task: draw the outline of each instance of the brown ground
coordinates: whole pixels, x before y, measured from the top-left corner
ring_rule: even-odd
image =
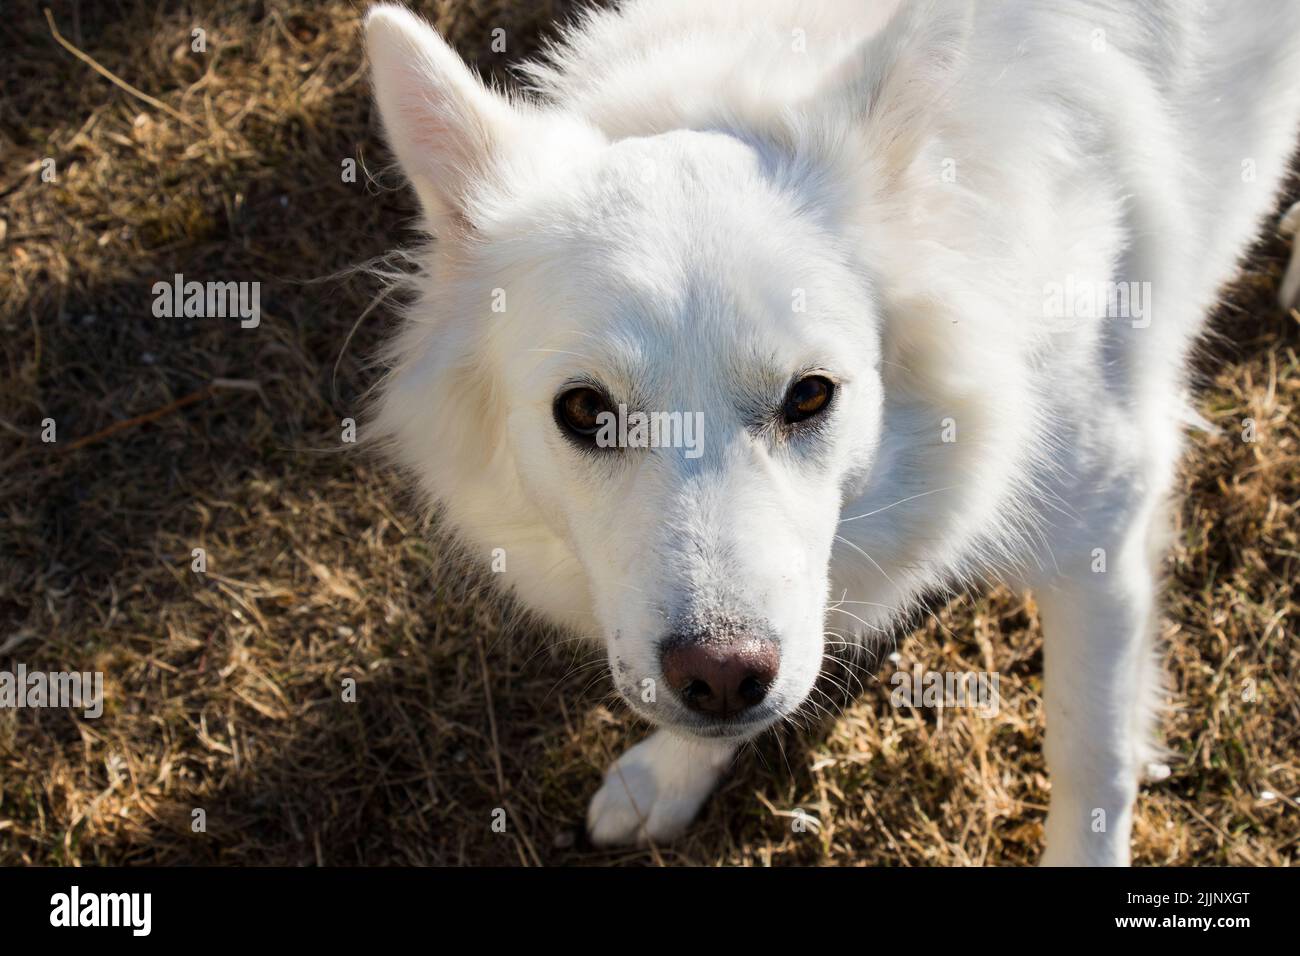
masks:
[[[766,740],[740,766],[687,840],[652,851],[595,852],[573,837],[605,764],[643,732],[605,699],[610,687],[595,661],[503,623],[420,530],[396,479],[357,453],[339,453],[338,429],[376,373],[364,363],[392,321],[382,307],[350,330],[377,290],[367,278],[303,284],[385,252],[404,237],[413,204],[392,177],[341,183],[341,161],[358,156],[372,172],[384,166],[361,67],[356,4],[220,0],[182,5],[103,0],[55,3],[52,15],[67,41],[155,102],[121,89],[55,42],[38,5],[11,4],[0,27],[0,325],[0,668],[95,669],[107,674],[108,710],[90,722],[68,710],[0,711],[0,863],[383,863],[1010,864],[1036,859],[1048,790],[1043,770],[1040,642],[1034,605],[1008,593],[958,601],[902,643],[903,667],[1000,671],[1004,704],[998,719],[891,709],[886,662],[844,715],[811,731]],[[1282,314],[1272,299],[1287,247],[1267,239],[1216,322],[1223,339],[1207,349],[1201,410],[1216,430],[1192,440],[1164,625],[1174,699],[1165,727],[1177,759],[1170,780],[1146,788],[1139,804],[1135,859],[1144,864],[1288,864],[1297,860],[1300,708],[1295,687],[1300,476],[1300,316]],[[424,7],[464,53],[489,72],[528,52],[565,3],[446,0]],[[154,319],[151,285],[177,272],[199,279],[262,281],[263,326],[243,331],[236,320]],[[205,389],[215,377],[255,383],[254,389],[228,387],[75,448],[76,441]],[[509,56],[488,52],[492,27],[508,29]],[[794,807],[820,818],[820,828],[792,831]],[[342,678],[357,678],[359,703],[339,702]],[[207,576],[190,571],[191,548],[208,549]],[[207,29],[207,54],[190,52],[192,27]],[[44,418],[57,420],[58,444],[38,440]],[[1257,420],[1259,441],[1240,441],[1241,418]],[[498,806],[511,812],[504,835],[489,826]],[[206,810],[207,833],[190,831],[193,808]],[[42,158],[54,158],[57,182],[41,181]]]

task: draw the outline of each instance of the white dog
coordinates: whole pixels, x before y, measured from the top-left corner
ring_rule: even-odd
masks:
[[[504,586],[546,621],[604,642],[613,681],[631,709],[662,728],[618,759],[590,806],[588,826],[597,843],[669,839],[687,827],[743,742],[800,708],[822,669],[828,621],[867,642],[888,631],[928,593],[993,578],[1034,589],[1045,631],[1046,754],[1053,782],[1045,862],[1125,864],[1138,777],[1151,755],[1161,686],[1154,642],[1164,512],[1189,411],[1185,362],[1219,290],[1277,197],[1300,122],[1300,4],[1290,0],[881,0],[634,0],[587,16],[527,74],[536,95],[525,102],[487,89],[430,27],[398,6],[376,6],[365,20],[377,100],[391,146],[418,195],[431,237],[371,426],[475,557],[504,556]]]

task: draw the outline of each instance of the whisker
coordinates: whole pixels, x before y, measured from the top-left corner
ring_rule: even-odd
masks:
[[[582,353],[578,353],[570,351],[558,349],[537,347],[527,349],[524,351],[533,352],[541,352],[557,354],[571,355],[582,359],[586,361],[592,361],[591,357]]]
[[[851,612],[837,607],[832,608],[828,608],[828,610],[844,614],[856,620],[868,629],[882,633],[888,633],[885,629],[869,623]]]
[[[900,594],[904,593],[903,591],[874,559],[864,550],[853,542],[842,536],[837,534],[834,539],[847,545],[863,555]]]
[[[956,488],[958,486],[948,486],[943,488],[935,489],[923,492],[898,500],[891,504],[867,513],[843,519],[838,522],[841,524],[873,516],[910,501]]]

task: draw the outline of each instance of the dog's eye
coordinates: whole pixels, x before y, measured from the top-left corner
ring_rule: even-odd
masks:
[[[794,424],[816,416],[828,407],[834,392],[834,384],[826,377],[813,375],[803,378],[794,384],[787,394],[783,410],[784,419],[787,424]]]
[[[592,438],[601,427],[597,417],[602,413],[611,411],[605,398],[601,393],[591,387],[576,387],[563,392],[557,397],[555,405],[555,417],[562,427],[574,435],[583,438]]]

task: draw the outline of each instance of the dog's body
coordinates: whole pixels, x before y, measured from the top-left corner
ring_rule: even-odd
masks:
[[[1160,684],[1153,641],[1163,514],[1188,417],[1186,360],[1218,292],[1277,196],[1300,121],[1300,5],[1280,0],[1211,3],[1029,0],[1008,3],[646,0],[587,17],[530,75],[546,106],[512,103],[484,89],[434,33],[400,9],[379,7],[366,22],[379,104],[391,142],[440,242],[426,258],[374,425],[473,553],[507,555],[505,584],[549,622],[605,642],[615,683],[633,710],[665,726],[618,761],[592,803],[588,826],[599,843],[670,838],[689,823],[741,742],[800,706],[819,673],[826,631],[872,641],[933,591],[996,577],[1034,590],[1045,630],[1046,753],[1053,782],[1046,862],[1125,863],[1138,775],[1151,754]],[[601,405],[703,414],[703,451],[591,445],[583,427]]]

